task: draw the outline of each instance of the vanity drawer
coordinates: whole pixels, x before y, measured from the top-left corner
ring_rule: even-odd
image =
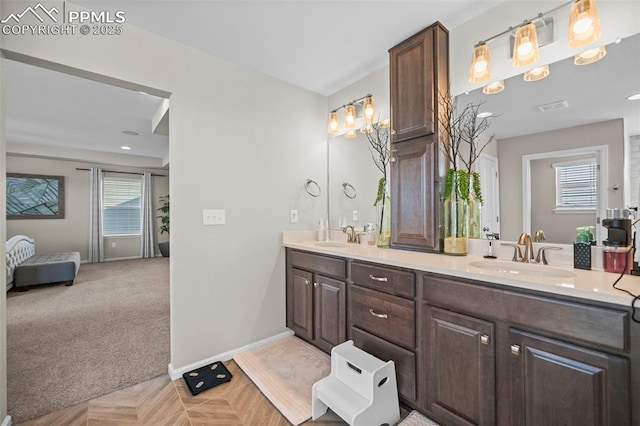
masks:
[[[331,257],[294,250],[289,250],[288,260],[290,265],[302,269],[340,278],[346,278],[346,263],[345,259]]]
[[[386,362],[392,360],[395,365],[398,389],[400,396],[407,400],[414,402],[416,401],[416,357],[414,353],[381,339],[355,327],[351,327],[351,338],[356,346],[361,349]]]
[[[382,291],[387,293],[401,296],[411,298],[415,297],[415,273],[388,267],[376,266],[354,262],[351,267],[351,278],[354,284]]]
[[[404,347],[413,350],[415,346],[415,303],[409,300],[353,285],[350,292],[350,302],[351,324],[366,331]]]
[[[424,275],[424,299],[428,304],[449,308],[456,311],[465,312],[478,316],[506,321],[512,324],[542,331],[552,335],[563,337],[568,340],[587,343],[601,347],[624,351],[629,351],[629,336],[630,318],[627,312],[529,294],[524,294],[463,281],[456,281],[440,277]]]

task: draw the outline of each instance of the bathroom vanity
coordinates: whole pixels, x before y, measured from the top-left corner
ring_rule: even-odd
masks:
[[[290,237],[285,232],[287,287],[287,324],[297,335],[327,352],[335,345],[351,338],[358,347],[382,359],[395,361],[399,395],[403,402],[422,411],[444,425],[640,425],[640,324],[632,322],[631,297],[610,287],[618,275],[596,271],[584,271],[552,266],[511,264],[501,259],[492,264],[476,256],[457,257],[372,247],[337,242],[325,243]],[[625,276],[619,286],[640,294],[640,277]]]

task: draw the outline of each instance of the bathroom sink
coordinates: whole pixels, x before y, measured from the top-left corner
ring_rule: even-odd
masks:
[[[315,242],[315,245],[322,247],[345,248],[349,246],[349,244],[348,243],[339,241],[317,241],[319,242]]]
[[[516,275],[532,275],[548,277],[563,278],[573,278],[577,276],[574,272],[545,265],[528,264],[524,263],[494,261],[487,260],[483,261],[474,261],[469,263],[470,266],[490,271]]]

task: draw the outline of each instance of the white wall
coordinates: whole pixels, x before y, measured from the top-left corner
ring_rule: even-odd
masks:
[[[326,186],[326,98],[259,73],[224,61],[127,25],[122,35],[113,37],[57,36],[5,36],[2,46],[13,59],[23,55],[34,58],[92,73],[95,78],[115,79],[145,87],[149,93],[171,93],[170,136],[171,179],[171,363],[177,368],[281,332],[285,329],[285,282],[284,251],[281,246],[281,230],[309,228],[326,209],[326,200],[309,200],[302,193],[305,180],[311,178]],[[226,208],[226,226],[202,226],[203,208]],[[299,209],[300,223],[294,227],[288,223],[291,208]]]

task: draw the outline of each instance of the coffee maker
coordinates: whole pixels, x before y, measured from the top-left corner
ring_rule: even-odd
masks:
[[[603,241],[604,248],[603,255],[603,265],[605,271],[619,273],[621,272],[630,273],[633,265],[632,226],[632,222],[629,209],[607,209],[607,218],[602,220],[602,224],[608,231],[607,239]]]

